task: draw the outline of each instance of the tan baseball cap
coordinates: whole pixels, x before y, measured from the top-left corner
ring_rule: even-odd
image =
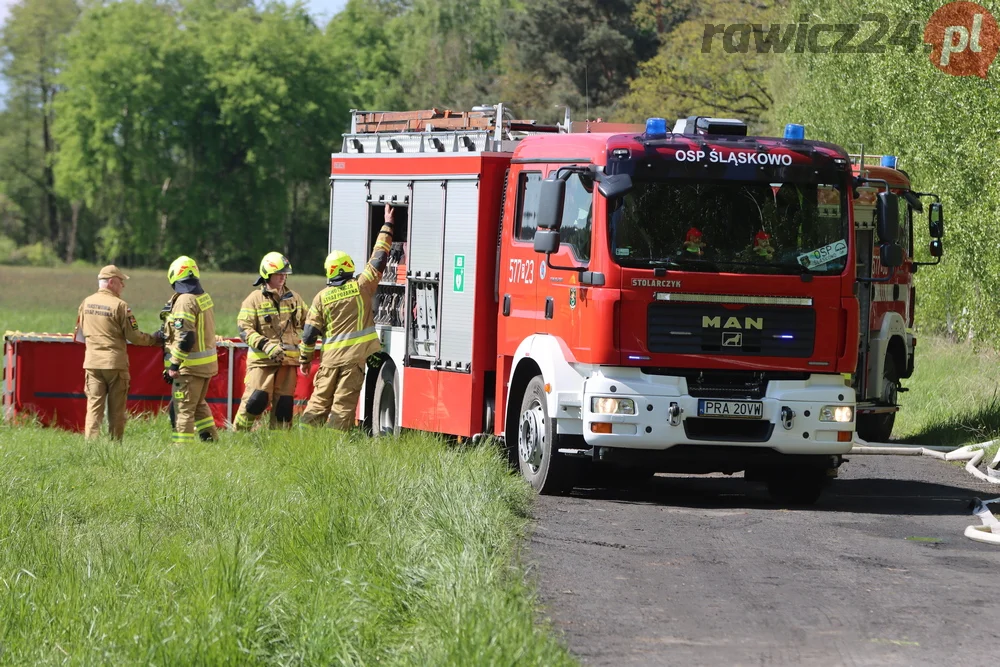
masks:
[[[98,279],[108,279],[116,277],[126,280],[130,278],[114,265],[107,265],[101,269]]]

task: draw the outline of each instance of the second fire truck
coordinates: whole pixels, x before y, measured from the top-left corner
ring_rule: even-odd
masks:
[[[884,388],[912,370],[912,354],[897,358],[896,333],[909,331],[913,307],[898,313],[877,297],[887,285],[900,285],[911,253],[900,245],[899,196],[910,189],[896,169],[856,165],[839,146],[805,139],[801,126],[789,125],[783,138],[750,137],[743,122],[700,117],[682,119],[670,130],[663,119],[650,119],[644,127],[570,123],[549,126],[511,118],[502,105],[468,111],[355,112],[341,152],[332,154],[330,246],[363,258],[374,240],[385,202],[397,206],[397,235],[374,309],[386,363],[369,374],[359,415],[377,435],[405,428],[465,437],[501,437],[512,462],[539,493],[565,493],[591,472],[640,477],[658,472],[737,473],[766,482],[773,496],[787,501],[812,502],[853,444],[859,395],[873,419],[887,419],[897,394]],[[867,196],[863,230],[856,231],[855,197]],[[863,346],[858,327],[883,335],[876,346]],[[919,208],[919,195],[911,192],[903,221]],[[859,292],[873,295],[859,312]]]

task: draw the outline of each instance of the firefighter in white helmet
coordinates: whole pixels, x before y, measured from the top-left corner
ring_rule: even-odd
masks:
[[[271,406],[270,427],[289,427],[292,421],[299,354],[300,335],[306,319],[306,306],[301,296],[286,286],[287,276],[292,273],[292,265],[285,256],[277,252],[270,252],[263,257],[259,269],[259,277],[254,285],[261,288],[252,292],[242,303],[237,321],[240,338],[249,346],[245,379],[245,390],[233,426],[235,430],[250,430],[267,407]]]
[[[300,350],[300,361],[303,372],[308,374],[318,339],[322,342],[320,367],[314,379],[313,392],[301,418],[303,424],[321,424],[325,422],[335,429],[348,430],[354,425],[357,406],[364,379],[364,368],[369,357],[380,351],[380,344],[374,323],[372,301],[388,261],[394,233],[394,209],[386,204],[384,212],[384,221],[367,265],[358,277],[354,278],[355,266],[347,252],[332,251],[324,262],[328,286],[316,295],[309,309]]]

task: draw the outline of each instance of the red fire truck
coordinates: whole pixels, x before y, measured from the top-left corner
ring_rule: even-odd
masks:
[[[890,284],[882,273],[905,265],[897,242],[898,182],[870,196],[878,214],[870,274],[857,275],[853,199],[858,181],[847,153],[831,144],[805,140],[801,126],[789,125],[784,138],[749,137],[743,122],[696,117],[679,120],[671,132],[662,118],[635,127],[569,122],[549,126],[512,118],[502,104],[470,111],[354,112],[341,152],[332,154],[330,247],[366,257],[377,234],[385,202],[397,207],[396,239],[374,307],[385,363],[367,378],[359,416],[376,435],[410,429],[466,437],[500,437],[513,464],[540,493],[563,493],[585,479],[642,477],[658,472],[737,473],[765,482],[776,498],[812,502],[853,444],[856,394],[848,379],[859,366],[859,286]],[[882,358],[866,352],[865,359],[894,359],[891,337]]]
[[[907,172],[897,168],[898,157],[889,155],[862,156],[852,156],[854,175],[865,182],[857,189],[858,196],[854,200],[858,277],[873,279],[859,284],[860,337],[858,366],[852,380],[857,394],[857,433],[862,439],[873,442],[889,441],[898,407],[898,393],[906,390],[900,387],[900,380],[912,377],[916,342],[913,330],[916,295],[912,277],[920,267],[937,265],[943,253],[943,211],[938,195],[913,191]],[[900,197],[898,212],[898,240],[903,252],[903,260],[897,268],[889,269],[882,265],[876,249],[876,196],[888,188]],[[923,213],[922,198],[933,197],[928,213],[931,263],[915,260],[915,214]]]

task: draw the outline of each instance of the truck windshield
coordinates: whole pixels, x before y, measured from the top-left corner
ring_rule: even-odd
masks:
[[[678,180],[666,182],[636,182],[634,188],[624,197],[609,203],[611,256],[622,266],[641,268],[671,267],[687,271],[763,274],[790,274],[799,273],[834,274],[844,271],[848,256],[847,201],[843,186],[832,184],[745,182],[727,180],[688,182]]]

